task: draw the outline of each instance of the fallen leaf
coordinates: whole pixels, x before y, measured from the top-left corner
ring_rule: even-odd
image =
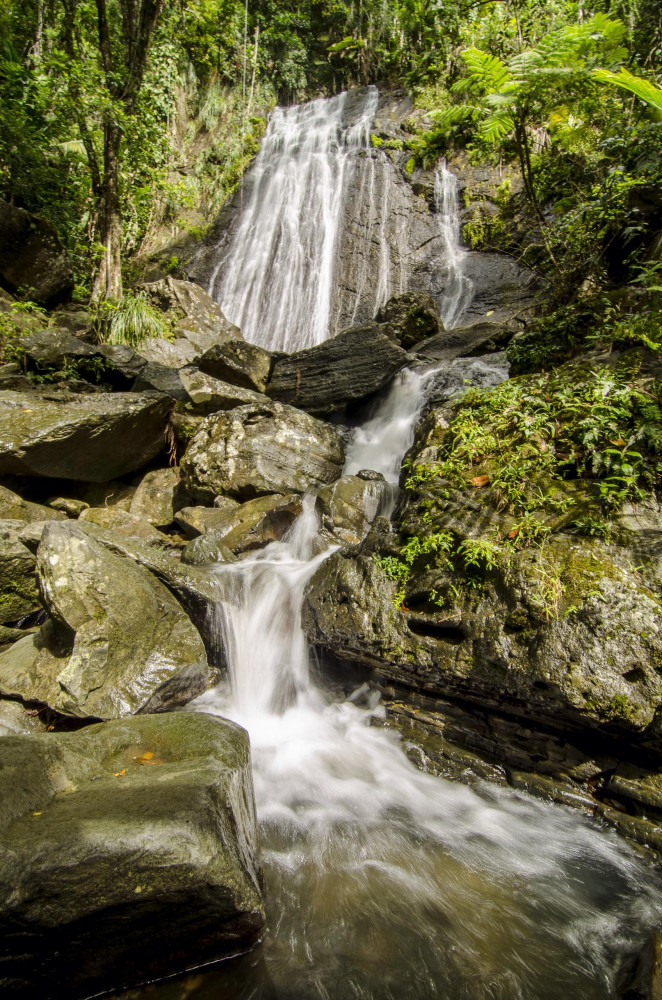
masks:
[[[621,438],[618,438],[614,440],[610,439],[610,443],[618,447],[622,447],[626,444],[625,440]]]
[[[514,528],[509,532],[508,537],[509,539],[513,539],[517,537],[519,533],[519,529],[518,528]]]
[[[121,771],[117,772],[112,772],[113,776],[121,776],[125,775],[126,771],[126,769],[122,769]]]
[[[150,761],[154,757],[154,753],[149,751],[138,757],[134,757],[133,760],[140,763],[145,763]]]
[[[33,812],[32,815],[35,817],[41,816],[42,814],[42,812],[38,811],[37,812]]]
[[[485,474],[471,478],[471,483],[477,488],[483,487],[489,483],[490,479],[489,475]]]

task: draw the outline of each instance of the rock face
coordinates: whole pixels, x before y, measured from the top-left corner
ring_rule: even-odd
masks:
[[[174,320],[175,337],[190,342],[198,356],[213,346],[242,336],[240,331],[226,320],[219,307],[199,285],[189,282],[169,277],[142,286],[151,302]]]
[[[205,353],[198,363],[200,370],[217,379],[247,389],[261,393],[265,392],[272,366],[272,357],[271,353],[255,345],[242,341],[234,340],[217,347],[213,347]]]
[[[657,673],[662,659],[662,605],[612,553],[603,551],[602,545],[559,536],[548,542],[544,563],[529,549],[516,554],[508,568],[495,571],[460,619],[425,607],[425,595],[449,585],[448,575],[438,571],[414,576],[407,585],[402,611],[392,604],[398,587],[373,558],[364,555],[352,560],[336,554],[324,563],[310,584],[304,617],[310,641],[344,657],[377,666],[385,676],[432,695],[459,697],[493,710],[506,706],[509,712],[564,728],[600,728],[608,732],[643,736],[654,731],[662,684]],[[542,599],[552,571],[555,578],[573,579],[573,612],[551,620]]]
[[[409,359],[407,354],[393,343],[374,323],[366,326],[351,329],[317,346],[276,359],[267,390],[268,396],[317,414],[326,414],[366,397],[388,383]]]
[[[0,391],[0,474],[52,477],[102,483],[140,468],[163,449],[165,430],[172,400],[159,394],[109,393],[74,394],[63,391],[45,391],[24,392]]]
[[[208,676],[206,654],[199,634],[170,592],[146,570],[130,560],[112,554],[79,526],[70,522],[51,524],[45,529],[38,551],[38,565],[43,601],[55,625],[38,635],[31,635],[0,655],[0,693],[46,704],[60,713],[81,718],[111,719],[141,712],[159,712],[185,703],[205,690]]]
[[[0,285],[9,291],[47,307],[51,307],[69,298],[74,288],[73,272],[68,256],[52,224],[0,199]]]
[[[96,725],[75,733],[4,737],[0,742],[0,989],[13,997],[57,1000],[135,985],[213,961],[254,944],[264,924],[248,739],[246,733],[233,723],[196,713],[177,713],[165,716],[147,716]]]
[[[333,428],[294,408],[277,403],[243,406],[225,413],[219,413],[206,418],[193,438],[181,463],[183,481],[191,494],[209,502],[218,494],[225,493],[243,500],[270,493],[305,492],[314,491],[338,478],[344,459],[340,438]]]
[[[357,545],[365,538],[376,515],[386,487],[383,477],[367,480],[354,476],[344,476],[336,482],[320,491],[316,501],[316,507],[320,516],[322,529],[335,540],[347,545]]]

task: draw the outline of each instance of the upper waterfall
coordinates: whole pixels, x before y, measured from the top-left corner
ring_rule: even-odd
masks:
[[[291,107],[277,107],[272,113],[261,148],[232,203],[217,244],[202,248],[191,271],[195,279],[206,286],[229,320],[240,328],[245,339],[265,348],[290,352],[313,346],[349,326],[369,321],[390,297],[406,291],[428,291],[437,299],[446,326],[457,325],[472,298],[472,282],[463,274],[467,252],[462,248],[456,179],[444,164],[437,173],[433,198],[418,197],[405,167],[410,154],[393,142],[372,141],[371,130],[389,129],[388,102],[373,86]]]
[[[240,219],[227,254],[218,262],[211,276],[210,291],[230,321],[239,326],[245,339],[268,349],[292,351],[316,345],[328,337],[338,228],[342,215],[343,199],[358,153],[370,146],[370,124],[377,108],[378,90],[372,86],[360,94],[358,112],[349,116],[350,93],[346,92],[330,99],[321,99],[298,106],[275,109],[252,171]]]

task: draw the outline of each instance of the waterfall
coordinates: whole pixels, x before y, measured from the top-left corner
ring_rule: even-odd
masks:
[[[472,300],[474,288],[473,282],[464,274],[464,265],[467,253],[461,243],[461,226],[458,199],[458,190],[457,177],[448,169],[445,159],[441,163],[435,174],[435,204],[438,215],[444,249],[446,274],[445,286],[440,306],[442,321],[447,329],[452,329],[457,326]]]
[[[240,328],[245,339],[267,349],[293,351],[316,345],[328,337],[332,301],[335,255],[344,197],[360,153],[370,148],[370,125],[377,107],[378,89],[371,87],[358,97],[358,114],[355,110],[357,96],[346,92],[334,98],[317,100],[299,106],[275,109],[250,176],[248,192],[232,242],[212,273],[209,292],[219,303],[226,317]],[[354,118],[350,124],[345,123],[350,112]]]
[[[227,662],[227,678],[188,708],[229,717],[249,730],[262,845],[268,921],[263,964],[255,963],[257,983],[246,987],[246,996],[306,1000],[558,1000],[565,997],[599,1000],[614,996],[614,974],[621,957],[636,947],[661,917],[649,871],[615,834],[598,831],[578,814],[505,788],[485,785],[470,787],[422,773],[411,764],[397,736],[377,724],[384,719],[378,696],[364,681],[346,698],[314,679],[301,620],[306,584],[335,550],[319,534],[314,497],[305,498],[303,513],[283,540],[214,568],[221,598],[213,614]],[[355,152],[365,146],[377,91],[364,94],[361,113],[350,128],[343,124],[346,96],[274,112],[225,269],[213,278],[214,291],[225,312],[255,343],[292,350],[315,344],[328,335],[340,203]],[[349,444],[345,472],[375,468],[394,486],[425,400],[440,371],[404,370]],[[456,183],[444,164],[437,174],[437,195],[447,274],[442,310],[447,327],[459,323],[474,290],[463,270]],[[377,295],[392,295],[392,261],[381,247],[382,284],[374,284]],[[384,210],[384,199],[374,199],[374,164],[367,163],[358,188]],[[451,395],[467,373],[465,362],[443,376],[443,391]],[[503,376],[484,363],[479,377],[498,380]]]
[[[268,931],[264,946],[267,979],[246,992],[245,996],[341,1000],[419,1000],[426,996],[452,1000],[554,1000],[569,996],[600,1000],[612,997],[612,977],[620,956],[632,949],[661,916],[648,870],[615,834],[596,831],[578,813],[491,785],[470,787],[422,773],[411,764],[394,733],[371,724],[381,716],[378,700],[363,683],[349,699],[336,700],[313,682],[300,618],[305,585],[330,552],[318,536],[313,498],[307,498],[304,513],[286,538],[216,570],[223,597],[216,614],[228,663],[228,680],[190,707],[234,719],[250,731],[267,905]]]

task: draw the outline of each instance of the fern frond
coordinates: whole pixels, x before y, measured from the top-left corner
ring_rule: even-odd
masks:
[[[662,89],[651,82],[630,72],[622,66],[617,74],[605,69],[597,69],[592,72],[592,78],[599,82],[618,87],[632,93],[653,108],[658,114],[662,115]]]
[[[510,73],[506,65],[497,57],[476,48],[469,48],[462,53],[462,57],[468,69],[473,83],[487,92],[500,90],[510,78]]]

